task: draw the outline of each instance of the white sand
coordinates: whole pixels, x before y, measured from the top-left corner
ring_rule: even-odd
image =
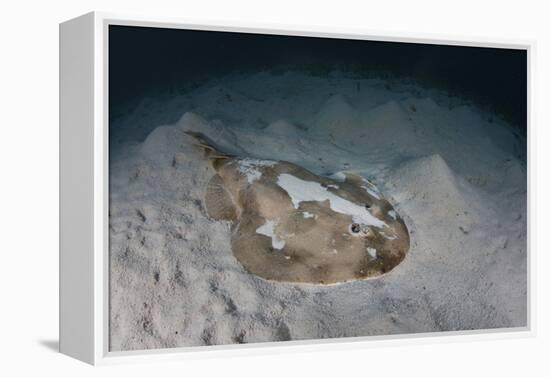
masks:
[[[349,79],[335,73],[324,79],[293,72],[281,75],[261,74],[231,77],[206,84],[187,94],[167,99],[146,99],[113,122],[117,130],[112,136],[110,228],[111,350],[119,350],[285,340],[524,326],[526,322],[526,175],[521,138],[499,118],[442,93],[422,89],[410,83]],[[325,176],[344,171],[354,172],[373,181],[406,222],[411,234],[411,248],[404,262],[382,278],[330,286],[272,283],[246,273],[230,250],[230,223],[208,220],[202,200],[207,183],[213,172],[183,130],[187,129],[203,132],[232,153],[260,160],[288,160]]]

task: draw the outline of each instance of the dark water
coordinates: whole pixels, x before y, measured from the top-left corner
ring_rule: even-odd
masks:
[[[320,38],[279,36],[252,34],[119,26],[110,26],[109,39],[110,103],[111,115],[119,105],[159,91],[188,87],[190,83],[199,83],[208,78],[222,76],[229,73],[293,68],[306,69],[312,74],[323,75],[335,68],[350,70],[361,76],[404,77],[414,79],[424,86],[445,90],[453,94],[487,107],[501,115],[522,133],[526,134],[527,108],[527,54],[525,50],[504,49],[347,40]]]

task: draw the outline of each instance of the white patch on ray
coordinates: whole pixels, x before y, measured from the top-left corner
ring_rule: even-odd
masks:
[[[261,178],[262,174],[258,167],[271,167],[278,163],[276,161],[266,160],[253,159],[249,158],[239,159],[238,162],[239,167],[238,169],[240,173],[246,176],[249,184],[250,184]]]
[[[396,212],[394,210],[390,210],[389,212],[388,210],[388,214],[395,220],[396,220]]]
[[[369,247],[368,246],[367,251],[370,257],[372,257],[374,260],[377,256],[377,250],[375,248]]]
[[[289,174],[284,173],[279,175],[277,183],[282,188],[288,193],[292,201],[294,207],[298,208],[301,202],[315,201],[322,202],[328,200],[330,204],[330,208],[336,212],[351,216],[355,223],[381,228],[387,225],[384,222],[374,216],[364,207],[351,202],[329,191],[323,187],[318,182],[306,181]]]
[[[308,212],[306,211],[305,211],[302,213],[304,218],[316,218],[316,215]]]
[[[272,240],[272,246],[274,249],[281,250],[285,245],[285,241],[278,238],[274,232],[277,221],[273,220],[267,220],[263,225],[256,229],[256,233],[270,237]]]

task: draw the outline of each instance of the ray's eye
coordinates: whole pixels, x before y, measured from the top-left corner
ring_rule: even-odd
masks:
[[[366,209],[370,209],[371,207],[372,206],[368,203],[366,203],[365,206]]]
[[[359,233],[361,229],[359,224],[355,223],[353,223],[350,228],[353,233]]]

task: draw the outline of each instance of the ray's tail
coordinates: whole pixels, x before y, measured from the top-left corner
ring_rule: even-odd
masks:
[[[191,136],[194,140],[194,144],[195,144],[203,149],[206,157],[216,170],[225,160],[235,157],[233,155],[224,152],[217,146],[215,142],[210,139],[205,135],[199,132],[189,131],[185,131],[185,133]]]

